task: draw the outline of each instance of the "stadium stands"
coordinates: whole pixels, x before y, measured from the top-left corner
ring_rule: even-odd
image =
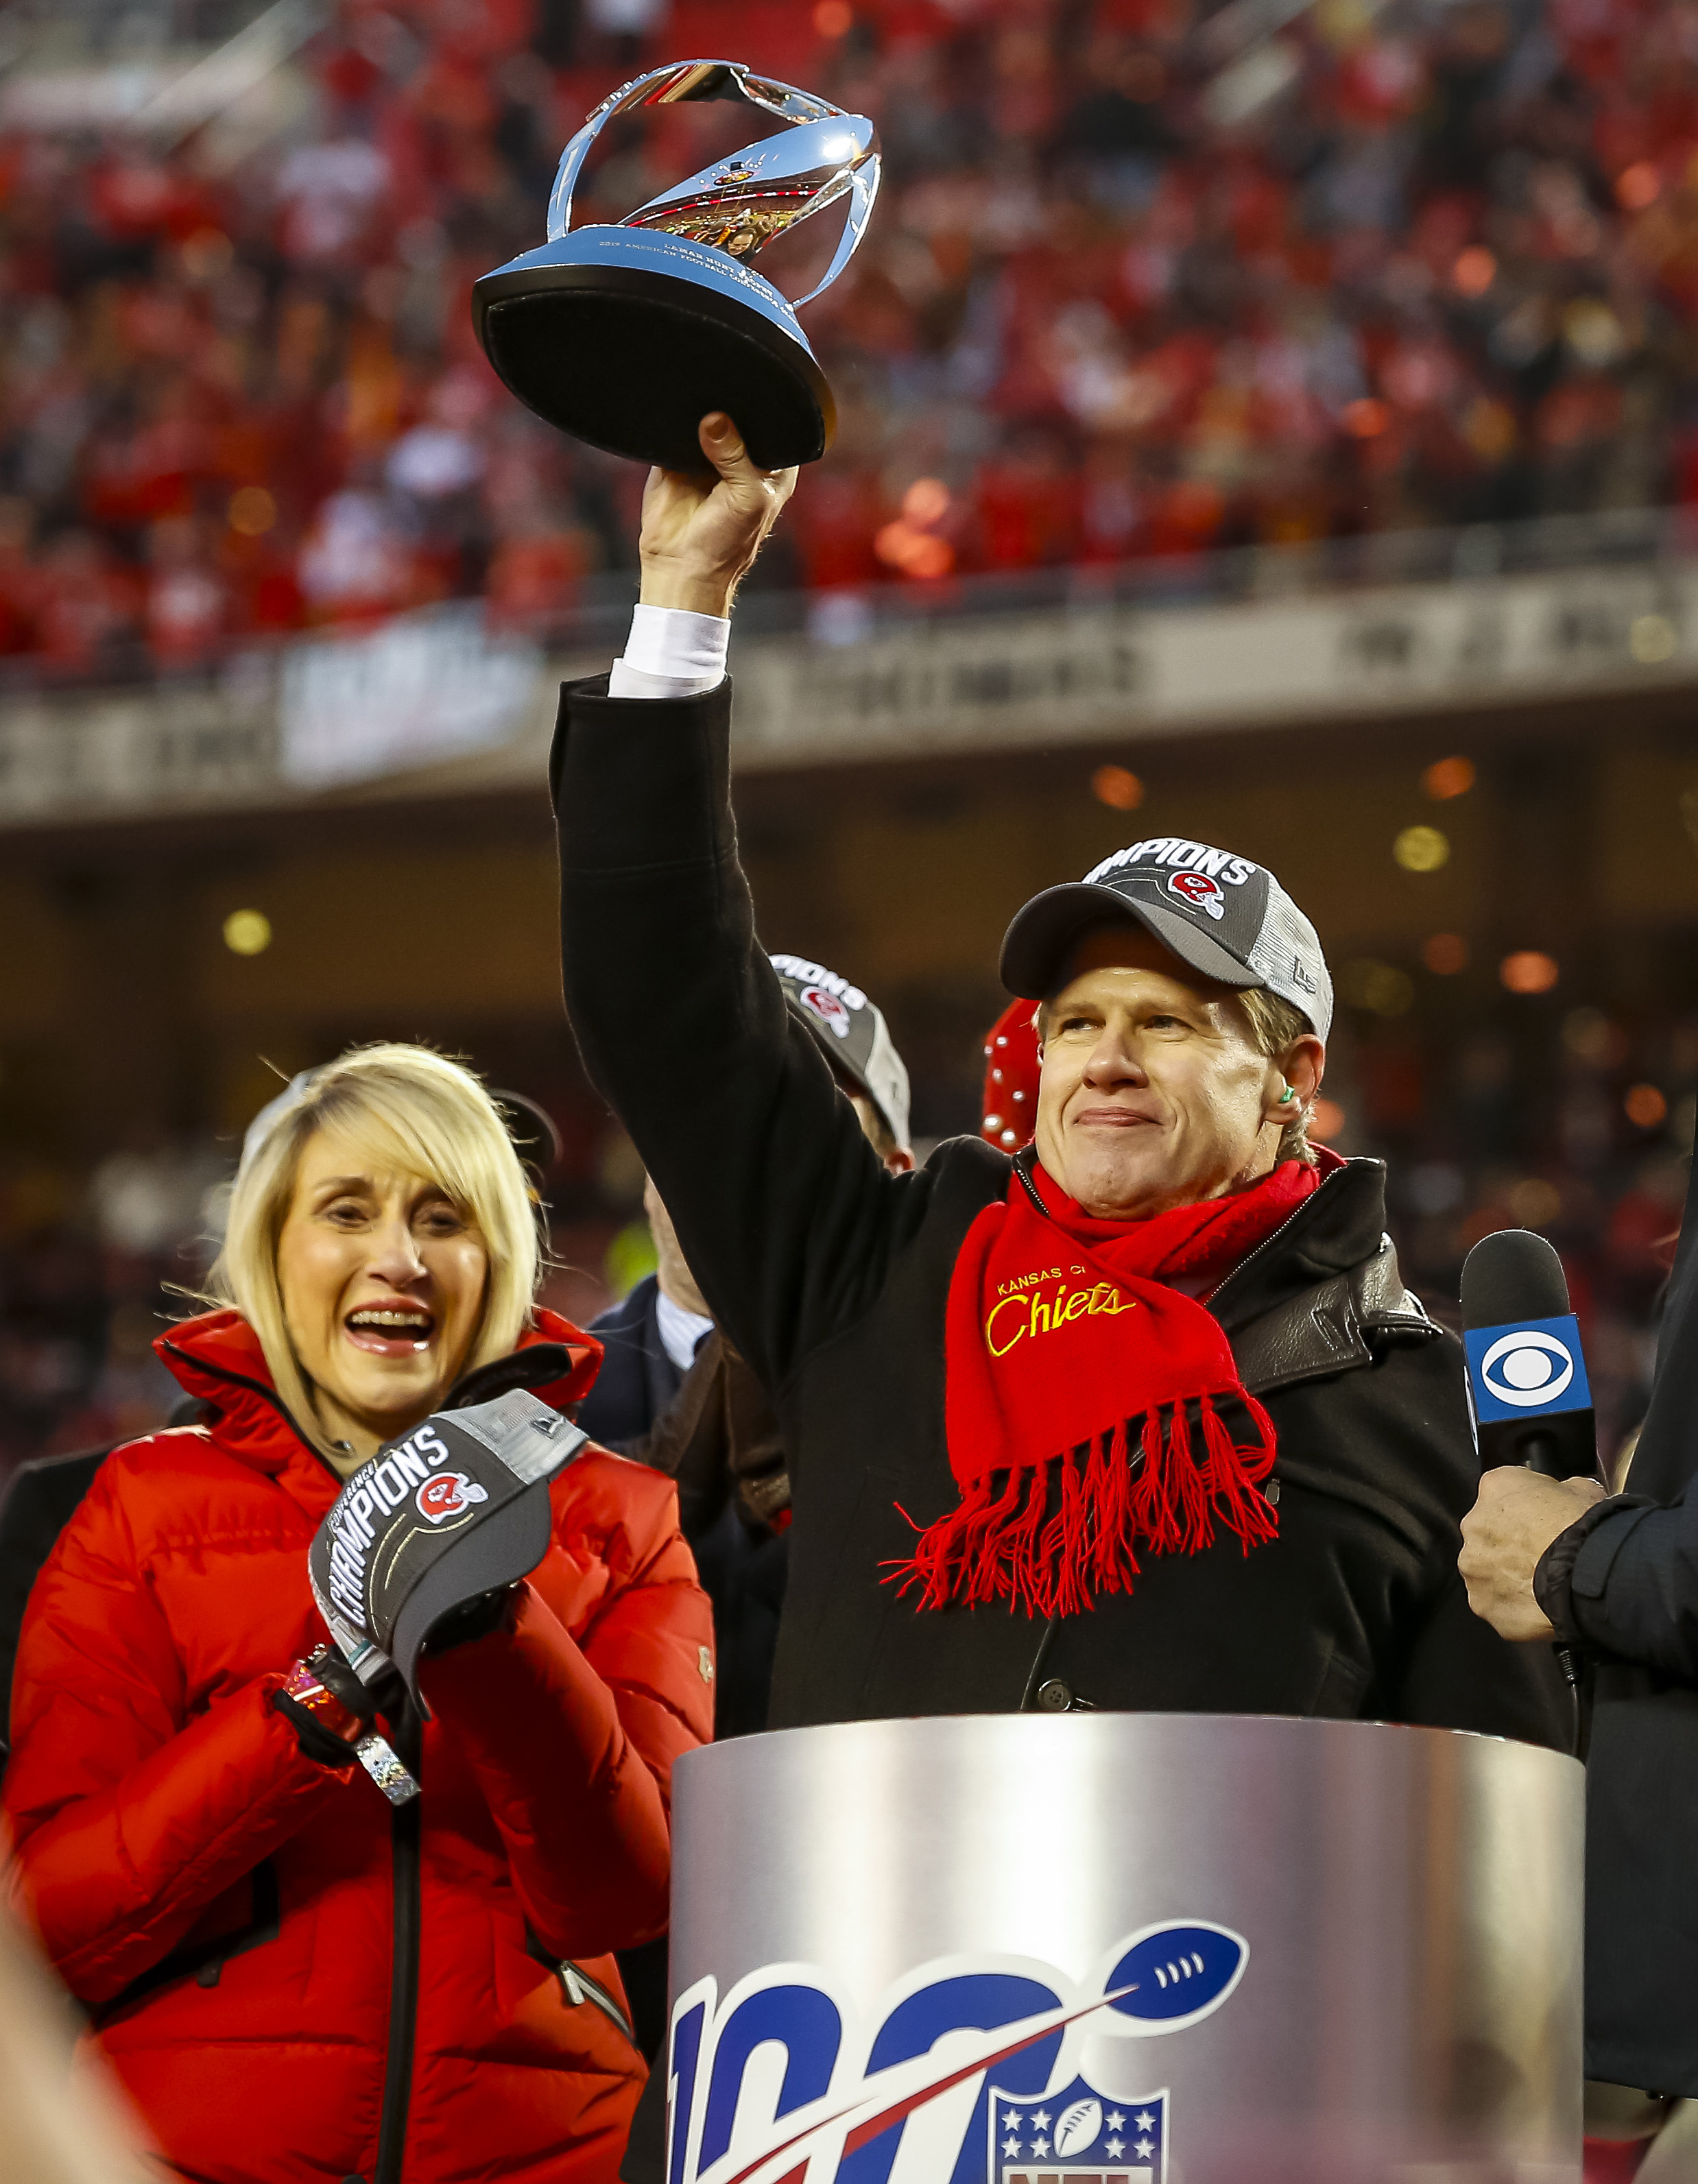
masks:
[[[1178,0],[760,0],[755,3],[399,0],[347,5],[293,56],[265,126],[55,127],[26,53],[0,98],[0,649],[58,676],[194,661],[235,638],[363,621],[448,596],[483,593],[497,621],[535,625],[619,553],[636,480],[522,415],[492,380],[466,323],[470,278],[535,237],[558,145],[597,97],[654,55],[726,47],[876,115],[888,159],[886,202],[852,273],[810,315],[845,410],[838,447],[810,482],[771,582],[931,584],[954,574],[1651,504],[1683,499],[1698,481],[1684,403],[1698,294],[1698,36],[1690,10],[1638,1],[1238,0],[1211,10]],[[615,217],[671,175],[701,111],[673,109],[615,145],[589,211]]]

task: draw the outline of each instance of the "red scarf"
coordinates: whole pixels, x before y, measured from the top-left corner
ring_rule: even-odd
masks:
[[[901,1589],[921,1584],[922,1607],[1005,1599],[1044,1618],[1088,1609],[1095,1592],[1129,1591],[1139,1568],[1136,1552],[1195,1553],[1223,1526],[1250,1547],[1277,1537],[1277,1518],[1260,1489],[1276,1457],[1274,1428],[1261,1406],[1242,1385],[1225,1335],[1210,1311],[1170,1284],[1197,1283],[1208,1293],[1318,1186],[1317,1170],[1290,1160],[1248,1190],[1130,1223],[1089,1217],[1028,1156],[1011,1178],[1006,1199],[977,1215],[955,1263],[946,1313],[946,1434],[960,1502],[921,1533],[911,1559],[894,1572]],[[1040,1213],[1022,1177],[1024,1169],[1043,1204]]]

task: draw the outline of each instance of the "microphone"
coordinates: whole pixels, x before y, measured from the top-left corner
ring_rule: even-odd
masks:
[[[1483,1468],[1523,1466],[1554,1479],[1598,1475],[1595,1412],[1578,1332],[1560,1259],[1548,1240],[1529,1230],[1510,1228],[1488,1235],[1468,1253],[1461,1273],[1461,1295],[1467,1379],[1476,1439]]]

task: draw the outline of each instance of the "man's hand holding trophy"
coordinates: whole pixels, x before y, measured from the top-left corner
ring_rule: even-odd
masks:
[[[565,148],[551,198],[547,242],[484,276],[474,287],[474,323],[491,364],[510,390],[540,417],[592,445],[676,472],[702,472],[704,455],[738,495],[754,493],[760,476],[819,459],[832,441],[836,405],[795,312],[837,279],[866,234],[881,169],[872,121],[732,62],[699,60],[670,64],[637,79],[604,100]],[[571,229],[571,198],[590,148],[610,120],[654,104],[720,99],[743,101],[790,127],[710,166],[615,223]],[[767,242],[840,200],[848,213],[842,238],[822,280],[793,305],[749,262]],[[644,515],[645,543],[655,533],[665,560],[665,534],[694,516],[676,506],[655,507],[653,486]],[[737,426],[713,445],[702,424],[710,413],[727,413]],[[767,479],[772,516],[789,490]]]

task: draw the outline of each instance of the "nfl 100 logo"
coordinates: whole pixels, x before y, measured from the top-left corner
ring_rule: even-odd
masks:
[[[1244,1936],[1214,1923],[1192,1919],[1144,1929],[1107,1948],[1082,1982],[1043,1961],[998,1954],[936,1958],[900,1979],[866,2017],[828,1973],[808,1964],[771,1964],[738,1981],[721,1999],[710,1977],[682,1993],[674,2007],[668,2063],[668,2184],[1166,2184],[1171,2129],[1167,2091],[1124,2092],[1156,2078],[1129,2046],[1114,2068],[1098,2059],[1099,2087],[1081,2073],[1083,2045],[1104,2035],[1128,2042],[1184,2031],[1222,2006],[1242,1978],[1250,1951]]]

